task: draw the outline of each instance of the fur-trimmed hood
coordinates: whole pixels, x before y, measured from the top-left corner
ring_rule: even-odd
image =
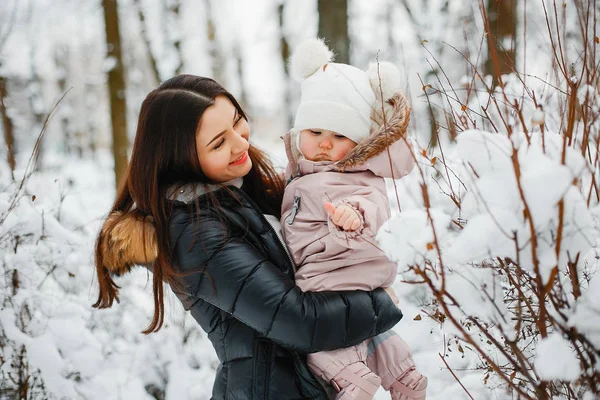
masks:
[[[134,212],[125,212],[116,211],[109,214],[102,227],[99,238],[103,264],[111,274],[119,276],[130,271],[135,265],[145,265],[149,266],[154,262],[158,255],[158,247],[154,225],[151,217],[147,216],[142,218]]]
[[[288,165],[286,171],[286,180],[306,173],[327,171],[346,172],[353,172],[369,170],[379,177],[400,177],[410,172],[415,165],[406,138],[411,108],[403,94],[398,93],[385,103],[386,124],[382,123],[382,109],[374,110],[372,116],[373,122],[371,132],[368,137],[362,140],[342,159],[336,162],[314,162],[304,159],[296,145],[296,136],[300,133],[292,130],[282,136],[285,146],[288,159]],[[390,151],[389,158],[387,152],[388,147]]]

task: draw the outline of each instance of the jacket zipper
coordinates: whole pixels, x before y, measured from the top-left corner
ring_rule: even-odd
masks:
[[[269,400],[270,396],[270,387],[269,383],[270,379],[270,374],[272,359],[271,361],[274,345],[274,343],[269,341],[269,345],[268,347],[266,361],[265,380],[264,384],[265,392],[265,400]]]

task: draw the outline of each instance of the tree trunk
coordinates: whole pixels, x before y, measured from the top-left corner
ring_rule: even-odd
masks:
[[[140,22],[141,35],[145,45],[146,51],[149,61],[155,83],[157,86],[161,81],[160,72],[159,72],[156,58],[155,58],[151,48],[151,43],[150,39],[146,25],[146,19],[143,8],[141,4],[140,0],[133,0],[134,5],[137,9],[139,22]]]
[[[349,46],[348,23],[348,7],[347,0],[318,0],[319,25],[318,26],[318,36],[325,39],[328,45],[335,55],[335,61],[339,63],[349,63]]]
[[[282,61],[284,67],[285,79],[284,86],[285,84],[284,93],[284,109],[287,127],[293,127],[293,116],[290,109],[291,101],[291,90],[290,86],[292,83],[292,79],[290,79],[290,75],[288,61],[290,54],[290,48],[285,34],[284,25],[284,7],[285,3],[282,1],[278,6],[279,27],[280,33],[280,50]]]
[[[65,93],[67,90],[67,78],[70,73],[68,65],[70,55],[68,47],[64,46],[57,46],[54,50],[54,60],[56,68],[58,72],[57,85],[60,93]],[[60,110],[61,130],[63,135],[64,145],[63,147],[66,154],[71,154],[76,146],[76,139],[73,134],[73,130],[71,126],[71,107],[67,107],[64,109]]]
[[[30,108],[33,115],[33,124],[32,133],[35,137],[39,136],[44,127],[44,123],[46,116],[46,106],[44,103],[42,89],[42,81],[38,72],[37,66],[35,61],[35,57],[38,52],[38,40],[32,37],[29,55],[30,59],[30,77],[28,85],[29,89],[28,98]],[[33,170],[38,171],[44,162],[45,146],[46,148],[45,141],[42,139],[38,145],[37,153],[34,159],[34,163]]]
[[[207,29],[207,34],[209,54],[211,59],[212,71],[212,78],[223,86],[227,87],[227,83],[225,79],[224,68],[225,70],[225,61],[219,49],[219,45],[216,38],[216,27],[213,20],[212,5],[212,0],[205,0],[205,10]]]
[[[108,74],[113,141],[113,151],[115,162],[115,176],[117,188],[125,173],[127,166],[127,153],[128,145],[126,111],[126,99],[124,73],[121,51],[121,44],[119,32],[118,11],[117,0],[102,0],[103,5],[106,31],[107,57],[113,59],[114,66],[110,70]]]
[[[234,57],[236,65],[236,71],[238,76],[239,82],[239,95],[236,97],[244,110],[248,110],[250,105],[249,103],[245,86],[244,65],[243,61],[241,44],[237,39],[234,46]]]
[[[488,29],[488,57],[485,63],[485,73],[493,77],[494,86],[500,82],[501,75],[513,72],[515,68],[515,47],[516,25],[516,16],[517,0],[488,0],[487,11]]]
[[[4,131],[5,135],[5,142],[7,146],[8,165],[9,165],[11,172],[11,177],[14,182],[15,157],[14,154],[14,140],[13,125],[11,120],[8,115],[5,103],[6,93],[6,87],[4,78],[0,76],[0,112],[2,116]]]
[[[178,75],[182,72],[184,65],[183,56],[183,52],[181,47],[182,43],[182,36],[180,27],[182,22],[181,21],[180,13],[181,5],[179,0],[172,0],[170,5],[168,8],[169,12],[172,16],[171,23],[177,25],[177,33],[173,39],[172,30],[171,31],[172,42],[178,59],[178,62],[173,75]],[[169,29],[172,29],[170,26]]]

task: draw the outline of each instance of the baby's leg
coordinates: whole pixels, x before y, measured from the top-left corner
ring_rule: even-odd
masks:
[[[331,383],[339,393],[337,399],[362,399],[369,400],[373,397],[382,381],[365,365],[367,347],[366,343],[362,342],[361,344],[347,348],[330,351],[324,351],[307,355],[307,364],[314,373],[326,381]]]
[[[381,378],[383,387],[387,390],[391,389],[392,393],[397,392],[405,387],[407,395],[403,397],[394,397],[392,398],[413,399],[425,398],[425,389],[427,385],[427,378],[420,374],[416,369],[409,346],[397,333],[392,330],[387,331],[369,340],[367,346],[367,366]]]

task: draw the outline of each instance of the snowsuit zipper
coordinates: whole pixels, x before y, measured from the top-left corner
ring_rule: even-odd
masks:
[[[298,211],[300,204],[301,197],[299,196],[294,196],[294,200],[292,209],[289,215],[286,217],[285,222],[289,225],[291,225],[294,221],[296,215]]]

